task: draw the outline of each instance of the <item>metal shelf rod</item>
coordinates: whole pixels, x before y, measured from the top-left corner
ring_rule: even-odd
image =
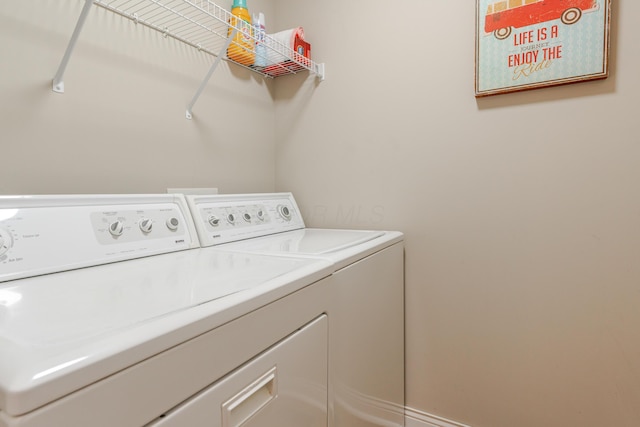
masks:
[[[192,119],[192,109],[194,105],[204,90],[213,73],[223,58],[226,57],[226,53],[229,46],[237,33],[237,29],[233,28],[231,33],[227,39],[225,43],[221,49],[211,67],[191,101],[188,105],[186,111],[186,118],[190,120]]]
[[[63,79],[66,68],[69,61],[89,12],[93,3],[93,0],[85,0],[85,5],[84,5],[77,23],[64,55],[57,71],[53,79],[53,91],[59,93],[64,93],[64,83]]]

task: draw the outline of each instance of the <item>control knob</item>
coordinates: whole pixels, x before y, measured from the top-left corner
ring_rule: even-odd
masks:
[[[279,214],[284,220],[289,221],[291,220],[292,216],[290,209],[285,205],[277,205],[277,210]]]
[[[227,215],[227,221],[230,223],[228,224],[234,225],[236,220],[235,214],[231,213]]]
[[[262,209],[257,212],[257,216],[260,221],[264,221],[265,219],[264,211]]]
[[[123,234],[124,230],[124,224],[121,220],[116,220],[109,225],[109,233],[115,237],[117,237]]]
[[[148,218],[144,218],[140,220],[139,225],[140,228],[143,233],[150,233],[152,230],[153,225],[153,221]]]
[[[12,246],[13,242],[11,235],[8,231],[2,228],[0,228],[0,256],[4,255]]]
[[[247,213],[244,213],[243,216],[243,220],[244,218],[245,222],[249,222],[250,224],[251,220],[251,214]]]
[[[216,227],[219,225],[220,221],[220,220],[217,216],[213,215],[209,215],[207,219],[208,222],[211,226]]]

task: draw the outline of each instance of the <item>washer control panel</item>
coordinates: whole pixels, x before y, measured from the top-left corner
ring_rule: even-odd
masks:
[[[228,195],[220,194],[207,196],[201,195],[186,196],[192,213],[200,242],[202,246],[209,246],[304,228],[304,222],[292,193],[266,193],[264,194]]]
[[[199,246],[196,233],[184,195],[154,195],[41,196],[14,196],[0,197],[0,282],[27,277],[181,250]]]
[[[178,236],[184,233],[183,218],[179,211],[173,207],[161,208],[150,208],[140,207],[136,209],[94,211],[90,215],[93,230],[99,243],[106,245],[117,245],[125,243],[138,241],[143,242],[153,239],[159,239]]]

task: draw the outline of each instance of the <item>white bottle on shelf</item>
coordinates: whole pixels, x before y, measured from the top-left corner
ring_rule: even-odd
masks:
[[[266,32],[265,27],[265,15],[261,12],[254,16],[255,35],[256,41],[255,56],[254,67],[258,69],[262,69],[268,65],[267,56],[267,51],[265,43],[265,36]]]

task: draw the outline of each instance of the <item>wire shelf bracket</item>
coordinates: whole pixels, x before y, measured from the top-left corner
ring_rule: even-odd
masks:
[[[85,0],[85,5],[84,5],[77,23],[64,55],[56,73],[53,79],[52,88],[54,92],[60,93],[64,93],[64,75],[67,66],[76,44],[85,22],[88,14],[93,4],[93,0]]]
[[[227,40],[221,49],[216,58],[198,89],[190,102],[187,106],[186,113],[186,118],[190,120],[192,119],[192,109],[195,104],[202,93],[215,70],[221,61],[225,56],[228,48],[237,33],[237,29],[233,27],[233,29]]]

